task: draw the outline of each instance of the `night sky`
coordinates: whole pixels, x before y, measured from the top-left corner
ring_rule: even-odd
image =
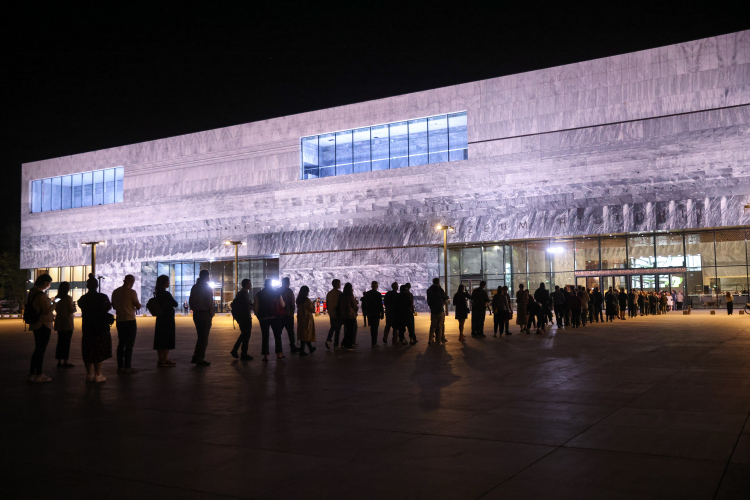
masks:
[[[4,226],[20,225],[20,172],[22,163],[166,137],[455,84],[650,48],[750,28],[750,18],[736,10],[743,2],[721,3],[609,2],[590,4],[515,2],[413,2],[353,1],[346,3],[304,2],[245,2],[243,7],[209,1],[196,8],[126,6],[72,10],[63,3],[50,7],[21,7],[8,17],[2,32],[4,142],[0,152],[0,201]]]

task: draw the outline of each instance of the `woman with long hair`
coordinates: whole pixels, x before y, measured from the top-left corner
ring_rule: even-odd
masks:
[[[176,366],[176,363],[168,359],[169,351],[175,349],[175,308],[178,304],[169,291],[170,282],[168,275],[161,275],[157,277],[154,297],[158,304],[159,310],[158,314],[156,318],[153,349],[157,351],[158,361],[157,366],[168,368]]]
[[[465,341],[464,332],[463,334],[465,321],[468,317],[469,313],[469,303],[470,295],[466,292],[464,284],[460,284],[456,293],[453,298],[453,303],[455,307],[455,318],[458,322],[459,328],[459,341]]]
[[[346,350],[353,350],[356,344],[357,324],[356,318],[359,307],[357,300],[354,296],[352,284],[347,282],[339,299],[337,306],[337,315],[342,321],[344,328],[344,340],[341,345]]]
[[[306,345],[310,354],[311,354],[317,349],[312,346],[312,342],[316,342],[314,318],[315,307],[312,301],[308,298],[309,290],[309,286],[302,286],[296,299],[297,309],[297,336],[300,342],[300,349],[299,356],[306,356],[309,354],[305,350]]]
[[[72,298],[69,294],[70,288],[69,282],[64,281],[59,284],[57,295],[55,299],[55,309],[56,315],[54,325],[54,329],[58,334],[58,339],[55,356],[58,362],[57,368],[72,368],[74,365],[68,362],[69,358],[71,340],[74,328],[74,315],[77,310],[76,306]]]
[[[107,295],[98,292],[98,282],[91,273],[86,283],[88,291],[78,301],[78,305],[81,309],[82,315],[82,357],[87,370],[86,381],[100,383],[106,381],[106,377],[101,373],[101,366],[103,361],[112,357],[112,346],[110,330],[111,318],[109,311],[111,307],[111,303]]]

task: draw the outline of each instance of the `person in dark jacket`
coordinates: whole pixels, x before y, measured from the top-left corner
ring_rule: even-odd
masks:
[[[385,312],[385,324],[384,329],[383,344],[387,346],[388,335],[392,327],[393,329],[392,344],[395,345],[398,340],[397,328],[396,328],[398,304],[398,283],[394,281],[391,285],[391,290],[386,293],[383,298],[383,305]]]
[[[384,316],[383,298],[378,289],[380,284],[376,281],[372,281],[370,290],[365,293],[362,300],[363,316],[367,316],[367,322],[369,320],[371,337],[372,347],[377,347],[378,331],[380,321]]]
[[[205,354],[208,344],[209,335],[212,325],[212,319],[216,312],[216,308],[213,298],[213,290],[209,284],[210,274],[208,270],[202,269],[199,274],[199,278],[191,289],[189,299],[190,308],[193,312],[193,320],[196,328],[197,338],[193,356],[191,363],[195,364],[202,367],[211,365],[205,359]]]
[[[275,344],[275,352],[278,359],[284,359],[281,335],[281,325],[284,308],[284,303],[283,299],[278,291],[273,288],[271,279],[266,279],[264,283],[264,287],[257,293],[253,302],[253,309],[256,316],[258,318],[262,337],[262,348],[263,362],[267,362],[270,351],[269,344],[270,337],[269,332],[269,328],[273,333]]]
[[[353,288],[352,284],[347,282],[345,284],[337,306],[337,313],[342,320],[344,328],[344,339],[341,344],[343,350],[354,350],[356,342],[357,328],[357,317],[359,308],[359,304],[353,293]]]
[[[437,277],[432,280],[433,284],[428,288],[426,293],[427,301],[431,314],[431,318],[428,344],[432,344],[433,342],[446,343],[445,332],[445,307],[450,297],[445,292],[440,285],[440,281]]]
[[[106,377],[101,373],[101,365],[103,361],[112,357],[112,344],[110,330],[110,316],[111,303],[107,295],[98,292],[98,282],[91,274],[86,283],[88,292],[77,301],[82,314],[82,355],[87,371],[86,381],[99,383],[106,381]]]
[[[251,316],[253,305],[250,294],[251,281],[248,279],[243,279],[241,283],[242,289],[237,293],[235,298],[232,303],[232,313],[233,319],[237,322],[241,332],[230,353],[232,357],[250,361],[254,358],[248,354],[248,348],[252,327],[252,316]],[[241,356],[237,354],[239,349],[241,349]]]
[[[573,328],[577,328],[580,326],[581,318],[581,311],[582,309],[581,300],[576,293],[571,293],[568,305],[570,310],[572,323]]]
[[[549,292],[546,288],[545,283],[541,282],[534,294],[534,297],[539,306],[540,309],[537,316],[537,329],[541,328],[543,332],[546,331],[546,324],[549,317],[550,303],[551,301]]]
[[[472,337],[481,338],[485,337],[484,331],[485,314],[485,310],[488,304],[491,302],[485,289],[486,285],[486,281],[480,281],[479,287],[474,290],[471,295],[472,309]]]
[[[621,287],[618,296],[619,313],[619,317],[621,320],[625,320],[626,309],[628,300],[628,295],[623,287]]]
[[[535,329],[537,326],[537,317],[541,309],[538,303],[530,293],[528,297],[527,308],[527,314],[528,316],[526,328],[526,333],[530,335],[530,330],[533,324]],[[537,328],[536,333],[540,333]]]
[[[460,284],[456,293],[453,298],[453,302],[455,309],[455,318],[458,322],[459,326],[459,341],[465,341],[464,334],[464,325],[469,313],[469,301],[471,297],[466,291],[464,285]]]
[[[414,346],[417,342],[415,331],[414,316],[415,309],[413,296],[410,291],[411,285],[407,283],[403,285],[402,284],[399,295],[399,322],[400,330],[399,335],[402,343],[404,346],[407,342],[405,338],[406,331],[408,330],[410,339],[409,344]]]
[[[167,368],[176,366],[176,363],[168,359],[169,351],[175,349],[175,339],[176,335],[175,318],[175,308],[178,304],[169,291],[170,281],[168,275],[161,275],[157,277],[155,289],[155,299],[159,305],[159,313],[156,318],[153,347],[157,352],[158,361],[156,366]]]
[[[604,299],[600,290],[599,287],[594,287],[593,291],[594,311],[594,317],[597,323],[600,322],[604,322],[603,311],[602,313]]]
[[[564,295],[560,289],[559,285],[555,285],[555,291],[551,295],[552,300],[557,324],[558,328],[564,327],[565,298]]]
[[[606,292],[604,297],[606,313],[606,322],[612,322],[616,314],[615,310],[617,306],[617,297],[614,292],[612,287],[609,287],[609,290]]]
[[[643,316],[647,314],[647,311],[645,307],[645,302],[646,296],[644,292],[639,292],[638,295],[637,299],[639,311],[640,311],[640,315]]]

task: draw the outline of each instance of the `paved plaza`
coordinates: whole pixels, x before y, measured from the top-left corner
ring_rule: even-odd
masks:
[[[47,350],[44,373],[54,378],[48,385],[25,382],[34,339],[17,320],[0,320],[0,415],[2,430],[2,498],[164,499],[245,498],[427,498],[431,499],[652,498],[749,498],[750,490],[750,315],[699,312],[687,316],[677,313],[530,335],[492,338],[490,316],[486,325],[487,338],[459,343],[455,319],[449,318],[446,348],[427,345],[428,315],[417,316],[418,345],[370,348],[369,331],[360,327],[356,352],[327,352],[323,344],[328,317],[317,318],[317,353],[302,359],[288,355],[283,361],[260,362],[260,333],[255,323],[251,343],[252,362],[234,360],[228,354],[237,334],[227,316],[216,317],[207,356],[213,365],[199,369],[189,363],[196,334],[190,318],[177,318],[176,369],[158,369],[152,346],[153,318],[141,318],[133,363],[140,373],[117,376],[115,360],[105,362],[105,384],[84,383],[79,328],[73,336],[72,370],[54,368],[55,332]]]

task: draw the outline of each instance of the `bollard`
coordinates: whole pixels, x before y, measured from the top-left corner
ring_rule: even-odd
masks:
[[[715,315],[716,313],[716,311],[715,310],[711,310],[710,313],[710,315]]]
[[[744,315],[745,313],[745,311],[743,310],[739,310],[739,315]]]

